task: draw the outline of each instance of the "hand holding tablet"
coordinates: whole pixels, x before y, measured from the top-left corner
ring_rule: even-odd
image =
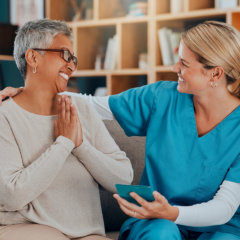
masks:
[[[131,192],[135,192],[136,193],[145,200],[150,202],[155,200],[153,196],[153,190],[150,186],[138,185],[131,185],[115,184],[117,191],[119,195],[119,196],[132,203],[138,204],[130,195]]]

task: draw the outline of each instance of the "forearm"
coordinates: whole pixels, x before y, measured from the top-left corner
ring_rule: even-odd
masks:
[[[107,130],[106,127],[99,117],[97,113],[90,104],[86,104],[86,101],[80,101],[73,98],[78,108],[81,119],[83,134],[83,143],[78,147],[74,149],[72,153],[78,158],[98,183],[110,191],[116,192],[115,183],[131,183],[133,176],[133,172],[130,160],[127,158],[125,153],[119,149],[115,142]]]
[[[91,174],[98,183],[108,190],[114,192],[116,191],[115,186],[116,183],[127,184],[131,184],[133,177],[133,172],[132,167],[130,161],[126,156],[126,154],[118,149],[116,149],[110,153],[103,152],[97,149],[93,146],[85,139],[80,147],[73,150],[73,154],[77,156],[80,161],[81,161]]]
[[[59,172],[63,165],[66,159],[71,152],[73,148],[73,143],[69,140],[63,137],[59,137],[54,144],[53,144],[38,158],[34,162],[28,166],[17,169],[10,166],[5,168],[6,172],[1,174],[3,176],[0,181],[1,181],[0,200],[6,210],[11,211],[15,211],[21,208],[36,198],[49,187]]]
[[[207,202],[190,206],[178,206],[179,210],[179,215],[175,223],[187,226],[200,227],[218,225],[224,224],[230,220],[236,211],[239,206],[240,202],[240,184],[228,181],[224,181],[219,190],[213,199]]]

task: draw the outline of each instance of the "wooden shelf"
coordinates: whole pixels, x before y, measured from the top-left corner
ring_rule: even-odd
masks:
[[[117,70],[98,70],[100,71],[92,70],[83,70],[79,71],[79,70],[74,72],[72,76],[75,77],[84,77],[99,76],[116,75],[136,75],[134,76],[141,75],[146,75],[148,74],[148,70],[142,69],[121,69]]]
[[[5,55],[0,55],[0,60],[14,61],[14,57],[13,56]]]
[[[120,70],[121,69],[112,71],[112,75],[137,75],[135,76],[140,75],[146,75],[148,74],[148,70],[146,69],[122,69]]]
[[[171,72],[173,67],[174,66],[165,66],[161,65],[163,66],[156,66],[155,71],[158,72]]]
[[[224,21],[234,26],[240,31],[240,0],[239,6],[233,9],[215,9],[215,0],[183,0],[184,2],[182,11],[178,13],[172,13],[170,0],[146,0],[148,7],[147,16],[133,17],[127,17],[130,1],[116,0],[88,0],[92,8],[93,15],[91,19],[72,22],[73,12],[68,0],[61,0],[61,5],[58,0],[46,0],[46,18],[65,20],[73,30],[74,38],[74,50],[79,62],[77,71],[74,72],[73,77],[106,77],[107,89],[108,94],[116,94],[129,88],[138,86],[142,78],[146,79],[148,84],[161,80],[177,80],[177,74],[172,71],[172,66],[163,66],[162,55],[159,44],[158,31],[160,28],[167,27],[173,29],[186,29],[191,25],[211,19]],[[101,46],[101,52],[106,52],[106,47],[109,39],[116,35],[118,40],[116,46],[117,52],[117,58],[116,69],[112,70],[95,70],[95,62]],[[148,59],[147,69],[139,69],[139,56],[144,52]]]
[[[72,22],[70,23],[71,27],[96,27],[107,26],[116,25],[118,21],[116,19],[112,19],[111,22],[109,19],[103,20],[90,20],[86,21]]]
[[[126,23],[135,23],[148,22],[150,18],[147,16],[142,16],[140,17],[126,17],[107,19],[82,21],[74,22],[68,22],[68,24],[72,27],[92,27],[97,26],[95,27],[102,26],[106,26],[119,24]]]
[[[109,71],[103,70],[95,71],[97,70],[77,70],[79,71],[75,71],[72,75],[74,77],[84,77],[99,76],[107,76],[109,73]]]
[[[185,12],[183,12],[175,14],[167,13],[156,16],[156,20],[161,21],[173,20],[186,19],[204,18],[213,17],[225,16],[229,11],[222,9],[206,9],[202,10],[197,10]]]

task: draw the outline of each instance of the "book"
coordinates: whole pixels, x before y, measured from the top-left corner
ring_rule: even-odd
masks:
[[[109,38],[108,41],[106,51],[104,63],[104,69],[107,69],[105,70],[109,69],[110,65],[110,61],[112,49],[113,42],[112,44],[113,41],[112,38]]]
[[[111,57],[110,64],[110,70],[112,70],[116,69],[117,63],[117,49],[118,51],[117,44],[117,36],[116,34],[113,38],[112,45]]]
[[[163,65],[172,65],[173,61],[173,56],[171,52],[170,37],[170,32],[169,34],[170,29],[166,27],[164,27],[158,30],[158,32],[159,44],[161,52]]]
[[[175,64],[178,60],[178,47],[180,42],[181,36],[181,30],[173,30],[169,28],[165,27],[158,30],[158,32],[159,44],[161,52],[163,65],[171,65]]]
[[[116,68],[117,60],[117,38],[116,34],[113,38],[109,38],[108,40],[106,52],[105,56],[104,67],[105,70],[114,70]]]
[[[184,1],[182,0],[171,0],[170,5],[170,10],[172,14],[177,13],[184,11]]]
[[[42,0],[33,0],[35,1],[23,0],[20,1],[16,0],[10,0],[10,20],[11,24],[22,26],[25,23],[31,20],[40,19],[44,18],[44,1]]]
[[[130,3],[128,15],[126,16],[134,17],[143,16],[147,15],[147,11],[148,7],[147,2],[136,2],[131,4]]]
[[[175,31],[171,31],[170,36],[169,34],[170,40],[171,50],[172,56],[172,60],[173,60],[172,64],[176,64],[177,63],[179,58],[178,54],[178,50],[181,38],[181,32],[179,31],[180,32]]]
[[[226,8],[234,8],[238,6],[238,0],[215,0],[215,8],[223,8],[221,9]]]

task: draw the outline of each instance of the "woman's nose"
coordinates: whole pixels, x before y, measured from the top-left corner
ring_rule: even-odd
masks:
[[[180,71],[179,60],[177,63],[173,65],[172,70],[174,72],[179,73]]]
[[[75,64],[74,64],[72,60],[68,63],[68,70],[70,70],[72,72],[76,70]]]

